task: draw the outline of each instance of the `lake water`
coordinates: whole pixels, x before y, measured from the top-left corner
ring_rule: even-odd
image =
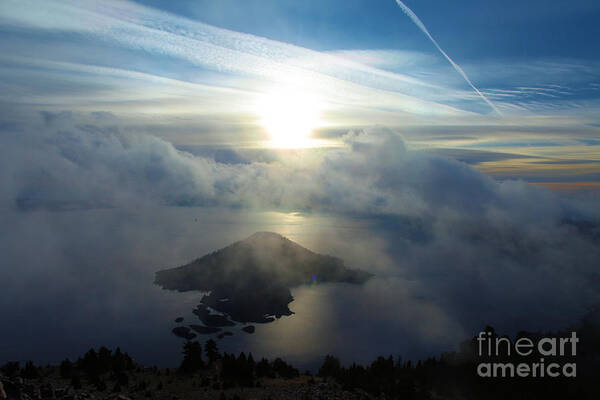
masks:
[[[269,324],[257,325],[255,334],[247,334],[233,327],[234,336],[218,341],[220,349],[229,352],[251,351],[255,357],[281,357],[302,369],[317,367],[325,354],[337,354],[345,362],[368,362],[378,355],[401,355],[405,358],[424,358],[455,348],[459,341],[473,334],[464,324],[465,320],[473,322],[473,327],[483,325],[486,321],[469,316],[462,318],[463,308],[448,306],[448,293],[432,290],[405,270],[401,254],[408,254],[408,249],[420,245],[390,239],[377,221],[309,214],[256,212],[201,208],[142,207],[129,209],[78,210],[61,212],[2,213],[3,222],[14,228],[2,234],[0,249],[6,262],[0,271],[0,280],[5,283],[0,296],[0,310],[3,320],[0,331],[0,361],[32,359],[44,363],[79,356],[93,346],[119,347],[144,364],[173,367],[180,363],[182,340],[170,333],[176,317],[185,317],[184,324],[197,324],[198,320],[191,312],[201,299],[202,293],[180,293],[163,290],[152,284],[156,270],[178,266],[260,231],[277,232],[313,251],[343,258],[348,267],[368,270],[377,276],[364,285],[336,284],[315,284],[292,289],[295,300],[289,306],[295,314]],[[524,313],[514,324],[521,324],[529,317]],[[432,276],[432,282],[453,278]],[[198,335],[202,342],[209,336]]]

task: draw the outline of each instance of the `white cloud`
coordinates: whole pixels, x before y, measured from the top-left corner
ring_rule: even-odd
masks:
[[[340,329],[338,344],[351,349],[351,342],[380,333],[389,345],[400,334],[424,351],[454,343],[457,337],[490,323],[502,330],[561,328],[574,321],[600,299],[597,288],[598,232],[599,211],[592,204],[571,201],[518,181],[496,182],[463,163],[430,154],[408,150],[397,132],[381,127],[347,133],[343,148],[283,155],[273,154],[268,161],[224,164],[176,150],[169,142],[150,136],[122,131],[116,118],[106,114],[83,115],[67,112],[30,118],[30,123],[5,124],[0,139],[0,174],[3,216],[12,222],[1,226],[0,235],[4,239],[6,262],[23,267],[1,273],[14,289],[30,293],[26,300],[10,291],[2,293],[2,307],[31,309],[40,300],[35,293],[45,297],[43,302],[64,302],[66,289],[81,300],[65,307],[82,322],[89,313],[109,308],[119,315],[112,280],[139,274],[126,265],[130,262],[145,271],[187,261],[179,258],[200,256],[213,248],[194,251],[196,238],[180,239],[178,230],[185,229],[187,223],[171,221],[167,210],[156,216],[159,204],[203,206],[205,215],[217,214],[226,219],[228,209],[239,215],[265,210],[294,211],[331,215],[342,220],[361,219],[368,222],[364,229],[343,234],[336,230],[316,242],[347,259],[348,265],[372,269],[378,276],[364,288],[336,289],[324,292],[335,319],[322,326]],[[132,299],[130,283],[119,281],[124,291],[118,295],[144,310],[143,289]],[[205,244],[219,225],[208,220],[200,231]],[[41,210],[77,210],[59,218]],[[113,213],[83,210],[96,207],[116,207]],[[235,230],[236,222],[229,219],[225,225]],[[347,306],[358,300],[360,304],[348,312]],[[33,245],[42,258],[30,253]],[[52,274],[61,278],[46,283]],[[374,345],[372,352],[385,350]],[[325,228],[315,228],[315,236]],[[85,297],[90,289],[94,298]],[[135,219],[128,210],[136,210]]]

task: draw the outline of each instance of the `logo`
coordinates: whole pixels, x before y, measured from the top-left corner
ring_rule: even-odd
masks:
[[[536,340],[526,337],[518,338],[513,344],[508,337],[498,337],[488,331],[479,333],[477,338],[478,346],[478,355],[482,360],[477,367],[477,375],[485,378],[508,377],[541,378],[576,377],[576,363],[572,362],[577,354],[577,345],[579,341],[576,332],[572,332],[570,337],[541,337]]]

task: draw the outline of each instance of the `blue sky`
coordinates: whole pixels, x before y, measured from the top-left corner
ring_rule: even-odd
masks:
[[[417,13],[449,52],[461,56],[462,60],[487,58],[580,57],[587,59],[598,59],[598,44],[589,38],[597,37],[600,32],[597,23],[600,12],[596,1],[578,0],[570,2],[535,0],[525,2],[492,0],[488,1],[466,0],[458,2],[443,2],[432,0],[409,0],[404,2]],[[394,1],[341,0],[275,1],[254,0],[241,2],[236,0],[181,2],[155,1],[138,2],[221,27],[253,34],[318,50],[372,48],[426,50],[428,42],[417,29],[401,19],[401,14]]]
[[[110,112],[129,128],[158,135],[179,146],[261,147],[273,136],[274,115],[279,114],[286,118],[315,119],[309,128],[322,145],[337,145],[336,137],[358,128],[377,125],[393,128],[414,148],[486,148],[554,162],[574,159],[599,160],[594,144],[599,134],[600,67],[597,20],[600,8],[594,1],[477,1],[443,2],[427,0],[405,1],[448,55],[466,74],[464,78],[394,1],[233,1],[155,2],[77,2],[5,1],[0,7],[2,97],[9,115],[41,111]],[[578,160],[570,180],[598,180],[598,165],[586,164],[584,172]],[[551,171],[539,177],[539,166],[519,176],[529,180],[553,180]],[[496,173],[498,165],[488,163],[486,172]],[[481,93],[480,97],[466,82],[468,78]],[[275,104],[282,109],[266,111]],[[552,142],[552,150],[542,144]]]

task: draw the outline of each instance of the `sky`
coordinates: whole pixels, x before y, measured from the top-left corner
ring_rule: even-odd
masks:
[[[278,103],[280,117],[314,120],[303,129],[324,140],[319,146],[339,144],[339,137],[352,129],[378,124],[394,128],[414,147],[464,149],[475,165],[497,179],[517,178],[539,182],[598,182],[598,112],[599,82],[597,30],[598,6],[592,1],[533,1],[525,3],[514,1],[463,1],[458,4],[408,0],[404,4],[416,14],[439,44],[490,103],[479,96],[394,1],[225,1],[181,2],[57,2],[4,2],[2,9],[2,100],[6,107],[34,111],[110,112],[132,129],[150,131],[179,146],[263,147],[273,133],[264,109]],[[478,158],[475,149],[510,154],[516,158],[492,161]]]
[[[349,266],[370,270],[376,277],[363,287],[300,288],[291,309],[305,312],[260,329],[244,342],[267,355],[285,354],[309,365],[331,346],[348,361],[394,351],[421,358],[444,350],[488,323],[512,333],[522,329],[559,329],[574,323],[600,300],[597,266],[600,231],[600,54],[597,41],[600,6],[596,1],[480,1],[442,2],[429,0],[185,1],[67,1],[5,0],[0,3],[0,217],[0,281],[11,283],[0,294],[0,314],[21,333],[0,331],[0,359],[31,357],[51,361],[93,345],[127,342],[146,361],[166,360],[155,344],[166,339],[152,325],[168,335],[171,318],[195,301],[156,291],[151,284],[155,270],[182,264],[262,230],[274,230],[313,250],[345,258]],[[305,344],[294,351],[288,343],[300,340]],[[364,338],[380,336],[376,346]]]

